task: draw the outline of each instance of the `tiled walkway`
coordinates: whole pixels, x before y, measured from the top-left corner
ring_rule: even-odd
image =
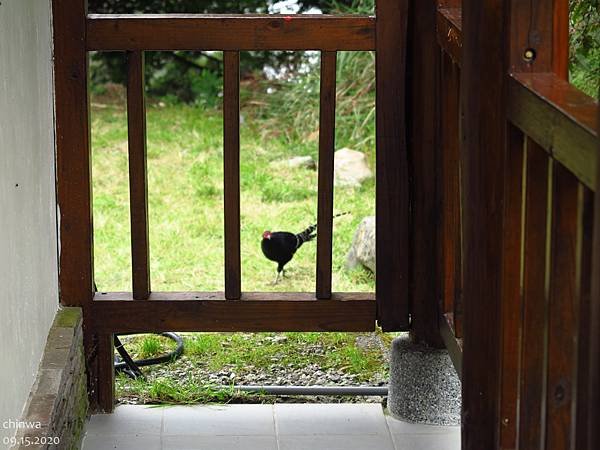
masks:
[[[198,449],[215,450],[408,450],[460,450],[460,427],[437,427],[408,424],[385,415],[380,404],[277,404],[271,405],[185,406],[163,407],[119,406],[113,415],[96,415],[92,417],[87,427],[83,450],[107,450],[111,449],[144,450],[194,450]]]

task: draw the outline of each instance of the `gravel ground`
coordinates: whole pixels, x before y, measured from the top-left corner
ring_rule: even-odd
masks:
[[[255,367],[248,364],[241,369],[232,365],[224,366],[221,371],[214,372],[184,355],[173,363],[146,367],[142,369],[149,383],[161,379],[167,379],[173,382],[183,384],[192,379],[202,385],[221,386],[242,385],[273,385],[282,386],[287,385],[310,386],[386,386],[388,381],[387,369],[375,374],[368,380],[360,380],[358,375],[339,369],[324,369],[315,364],[300,365],[290,364],[284,365],[279,363],[276,357],[272,358],[273,362],[267,367]],[[271,401],[297,403],[331,403],[352,402],[385,403],[385,398],[377,396],[268,396],[268,398],[260,397],[260,402]],[[389,361],[389,351],[384,343],[376,333],[356,336],[356,345],[360,348],[381,351],[386,367]],[[144,398],[132,392],[119,398],[119,402],[125,404],[138,404],[146,402]],[[310,344],[303,349],[309,354],[324,354],[328,349],[318,344]],[[132,383],[126,381],[126,385],[121,385],[122,393],[128,391]]]

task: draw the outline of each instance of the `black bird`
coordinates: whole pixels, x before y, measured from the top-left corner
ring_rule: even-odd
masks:
[[[273,284],[278,284],[282,272],[285,277],[284,266],[292,259],[296,251],[306,242],[313,240],[316,236],[315,231],[318,224],[313,224],[300,233],[296,234],[284,231],[278,231],[272,232],[267,230],[263,232],[261,246],[262,251],[266,258],[270,260],[278,263],[276,279]],[[348,211],[334,216],[336,218],[348,214]]]

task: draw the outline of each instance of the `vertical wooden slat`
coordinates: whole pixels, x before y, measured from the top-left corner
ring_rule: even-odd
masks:
[[[461,161],[463,251],[463,296],[464,314],[463,337],[464,346],[462,372],[462,449],[467,450],[494,449],[498,444],[501,343],[500,315],[501,310],[503,198],[506,139],[505,100],[507,33],[505,29],[508,2],[495,0],[463,0],[463,37],[461,79],[462,140]]]
[[[563,79],[568,81],[569,77],[569,52],[570,48],[569,41],[569,0],[553,0],[553,15],[552,38],[552,71]]]
[[[443,286],[443,299],[446,311],[453,313],[455,337],[460,338],[462,334],[462,310],[460,306],[461,296],[461,268],[460,195],[460,156],[459,115],[460,75],[458,67],[446,53],[442,52],[440,101],[441,105],[441,116],[440,121],[441,133],[442,184],[441,188],[442,204],[442,222]]]
[[[578,211],[578,180],[560,164],[554,163],[554,174],[552,216],[552,245],[549,301],[548,331],[547,433],[545,449],[550,450],[574,450],[575,425],[574,410],[576,378],[576,357],[577,353],[576,340],[577,333],[576,262]]]
[[[588,391],[589,395],[587,405],[587,446],[585,450],[594,450],[600,441],[600,428],[597,423],[600,416],[600,158],[598,158],[597,167],[597,180],[595,196],[594,224],[592,280],[592,291],[589,311],[590,321],[589,333],[588,370]],[[597,129],[600,133],[600,108],[598,112]],[[600,142],[598,148],[600,155]]]
[[[439,246],[437,224],[439,217],[437,184],[438,130],[438,83],[439,55],[436,34],[436,0],[420,0],[409,7],[407,67],[411,68],[407,73],[407,143],[410,165],[411,183],[411,199],[410,260],[411,280],[410,285],[411,311],[411,337],[414,341],[422,342],[435,347],[443,347],[439,326],[440,311],[439,300],[442,279],[437,270]]]
[[[240,125],[239,114],[239,52],[233,51],[224,51],[224,87],[223,91],[224,131],[224,191],[225,231],[225,295],[227,299],[239,299],[241,295],[241,268],[240,245],[240,144],[239,129]]]
[[[148,298],[150,290],[149,250],[148,227],[147,159],[146,154],[146,120],[145,97],[144,56],[143,51],[134,51],[127,54],[128,69],[127,88],[127,107],[128,129],[129,159],[130,208],[131,230],[132,264],[133,298],[139,300],[143,300]]]
[[[61,303],[66,306],[81,306],[90,302],[93,294],[93,241],[89,97],[87,89],[88,73],[88,59],[84,42],[87,5],[86,0],[77,0],[69,3],[53,0],[54,52],[54,64],[57,164],[57,190],[60,218],[60,234],[59,288]]]
[[[549,168],[547,156],[543,149],[528,138],[527,143],[527,162],[524,239],[523,308],[523,323],[520,390],[519,449],[540,449],[544,433],[545,387],[545,354],[547,307],[546,284],[548,199]]]
[[[589,400],[589,357],[587,353],[590,345],[589,339],[590,335],[590,310],[592,275],[593,224],[594,220],[594,193],[584,186],[580,184],[579,223],[578,252],[577,257],[579,266],[577,273],[577,296],[579,304],[578,313],[578,346],[577,357],[578,361],[577,380],[576,415],[577,419],[576,426],[576,449],[585,449],[588,431],[587,415],[587,404]]]
[[[409,280],[409,210],[408,167],[406,143],[405,110],[405,85],[406,33],[408,0],[378,0],[376,7],[376,191],[376,256],[379,261],[386,261],[378,267],[376,281],[377,319],[384,332],[405,329],[408,325],[409,304],[408,300]]]
[[[521,279],[522,221],[523,199],[524,137],[522,132],[515,127],[509,124],[508,129],[508,143],[506,161],[506,174],[504,214],[504,233],[502,295],[502,385],[500,418],[501,422],[500,441],[500,448],[516,448],[516,444],[518,424],[518,407],[520,356],[521,310]]]
[[[335,134],[336,82],[336,66],[337,52],[325,51],[321,53],[320,106],[319,149],[318,186],[317,267],[316,278],[316,296],[320,299],[327,299],[331,297],[332,281],[332,250],[333,204],[334,199],[333,192],[334,168]]]

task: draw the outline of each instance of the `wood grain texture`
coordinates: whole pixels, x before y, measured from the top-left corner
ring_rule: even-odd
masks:
[[[131,301],[131,293],[114,293],[98,294],[93,304],[98,330],[109,332],[133,332],[169,330],[176,331],[245,331],[249,332],[268,331],[372,331],[375,326],[375,303],[373,294],[332,293],[332,298],[326,301],[317,300],[313,294],[303,293],[244,293],[240,300],[225,300],[223,293],[200,293],[196,292],[174,293],[153,293],[148,301],[142,303]]]
[[[462,388],[462,450],[496,449],[499,434],[501,337],[500,321],[501,311],[502,256],[503,242],[502,238],[506,139],[505,105],[506,57],[508,36],[504,22],[507,12],[507,2],[494,0],[463,0],[463,38],[461,76],[461,109],[463,113],[461,160],[462,202],[464,305]]]
[[[321,52],[320,104],[319,149],[318,182],[317,256],[316,277],[316,296],[320,299],[327,299],[331,297],[332,281],[332,245],[334,198],[334,168],[335,134],[336,86],[336,66],[337,52]]]
[[[441,231],[442,273],[443,277],[442,296],[445,312],[453,312],[456,337],[462,337],[462,261],[460,191],[460,133],[459,129],[460,113],[459,109],[460,91],[460,70],[448,54],[442,53],[441,60],[441,83],[439,96],[440,106],[440,120],[441,170],[440,177],[441,181],[440,192],[442,204],[440,233]]]
[[[437,37],[438,43],[445,53],[449,55],[456,64],[460,65],[462,52],[462,10],[459,8],[442,8],[437,10]]]
[[[577,348],[578,304],[576,296],[576,267],[578,224],[578,180],[559,164],[554,164],[553,177],[552,233],[551,238],[552,247],[549,295],[548,330],[548,349],[546,418],[547,422],[546,450],[574,450],[575,437],[576,365]]]
[[[407,67],[411,68],[407,81],[407,144],[412,176],[411,197],[411,213],[412,217],[410,234],[411,282],[411,338],[416,342],[422,342],[433,347],[443,347],[438,321],[440,316],[439,298],[442,280],[437,271],[439,246],[438,242],[439,202],[437,187],[438,159],[439,158],[437,125],[438,117],[438,87],[439,51],[435,37],[436,17],[436,0],[422,0],[410,7]]]
[[[594,123],[598,108],[598,103],[555,75],[551,74],[513,74],[508,88],[508,118],[517,126],[530,136],[555,159],[576,175],[588,188],[595,189],[596,177],[595,169],[597,156],[598,138]]]
[[[548,301],[546,290],[548,250],[547,245],[549,167],[547,154],[534,142],[527,138],[526,197],[525,202],[523,298],[521,370],[520,387],[519,448],[541,448],[545,434],[546,360],[545,361],[547,335],[546,326],[548,310]]]
[[[375,18],[366,16],[316,15],[192,15],[175,14],[163,15],[94,15],[88,15],[86,44],[88,50],[110,51],[129,50],[223,50],[241,51],[262,50],[320,50],[335,51],[348,50],[363,51],[375,49]]]
[[[521,283],[522,263],[523,188],[524,170],[524,135],[516,127],[508,125],[508,145],[506,159],[506,170],[504,216],[502,300],[502,376],[500,421],[501,419],[500,442],[500,448],[516,448],[517,444],[520,358],[521,352],[521,322],[522,300]]]
[[[440,324],[440,334],[454,366],[459,376],[461,376],[462,372],[463,346],[462,339],[456,338],[453,326],[453,320],[451,317],[451,313],[447,314],[443,314],[439,322]]]
[[[592,272],[593,231],[594,221],[594,193],[580,184],[579,207],[579,230],[577,254],[578,265],[576,278],[577,284],[578,313],[577,352],[577,378],[576,419],[576,434],[575,449],[586,449],[588,432],[587,407],[590,396],[589,389],[589,374],[590,362],[588,353],[590,346],[590,319]]]
[[[88,74],[88,57],[82,40],[85,32],[86,1],[80,0],[68,3],[53,0],[54,54],[55,111],[56,129],[57,174],[57,196],[60,218],[59,289],[61,303],[65,306],[83,306],[91,301],[93,289],[93,238],[91,182],[90,118],[87,86]]]
[[[594,233],[593,244],[592,289],[589,313],[590,321],[588,364],[588,391],[589,395],[587,405],[587,450],[595,449],[600,441],[600,428],[597,423],[600,416],[600,194],[600,176],[598,176],[595,191]],[[597,113],[597,129],[600,134],[600,108]],[[600,158],[597,160],[597,171],[600,175]],[[600,154],[600,142],[597,147]]]
[[[127,79],[127,109],[128,131],[130,206],[132,261],[132,276],[134,299],[143,300],[148,297],[150,290],[149,243],[148,214],[147,165],[146,136],[145,82],[144,71],[144,52],[136,51],[127,53],[128,72]]]
[[[239,299],[241,294],[241,261],[240,238],[240,136],[239,89],[240,77],[239,66],[239,52],[227,51],[224,54],[223,98],[224,138],[224,229],[225,291],[226,299]]]
[[[97,333],[98,328],[96,325],[95,336],[97,339],[97,348],[98,380],[97,385],[98,391],[97,395],[98,401],[98,407],[96,412],[105,413],[112,413],[115,405],[115,385],[114,352],[114,340],[112,332],[107,332]]]
[[[405,89],[406,31],[408,15],[408,0],[377,0],[376,51],[376,224],[377,235],[376,250],[377,260],[387,262],[379,265],[376,278],[377,320],[384,331],[396,331],[407,328],[409,321],[409,232],[409,178],[405,118]]]

